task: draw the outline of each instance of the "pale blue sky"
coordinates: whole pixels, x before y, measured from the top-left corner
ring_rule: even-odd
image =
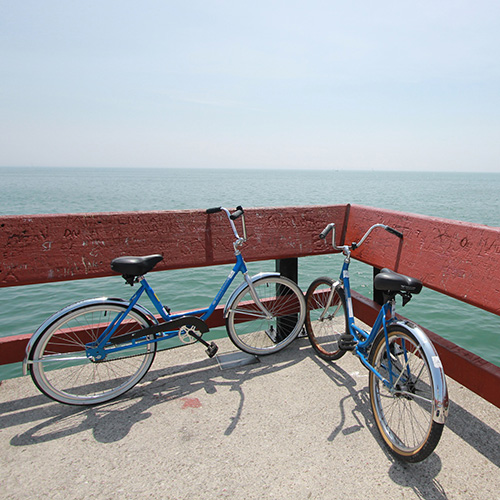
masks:
[[[386,169],[399,170],[500,171],[500,4],[499,0],[346,1],[266,1],[73,0],[0,0],[0,165],[174,167]]]

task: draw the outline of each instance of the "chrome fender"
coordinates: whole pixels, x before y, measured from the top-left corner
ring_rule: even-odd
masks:
[[[429,367],[434,381],[434,410],[433,419],[436,423],[443,424],[445,423],[448,413],[449,402],[447,385],[443,368],[438,354],[434,346],[427,336],[419,326],[408,320],[392,320],[387,323],[387,327],[397,325],[411,332],[419,342],[431,364]]]
[[[236,288],[233,292],[229,298],[224,308],[223,315],[224,318],[227,319],[230,309],[237,295],[245,288],[250,285],[248,283],[253,283],[258,280],[267,277],[279,277],[281,273],[275,272],[262,272],[251,277],[247,277],[249,276],[244,274],[245,280],[238,288]]]
[[[100,305],[105,304],[118,305],[127,307],[131,302],[118,298],[112,298],[102,297],[100,298],[86,299],[69,305],[54,314],[45,321],[34,333],[31,337],[26,347],[24,360],[23,361],[23,375],[27,375],[28,364],[30,364],[32,349],[38,340],[48,327],[65,315],[74,310],[91,305]],[[158,322],[152,313],[144,307],[138,304],[135,304],[134,309],[148,319],[154,324],[157,324]]]

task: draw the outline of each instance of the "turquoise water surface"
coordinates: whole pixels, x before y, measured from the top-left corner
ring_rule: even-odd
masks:
[[[498,227],[500,223],[498,200],[500,174],[444,173],[296,170],[126,169],[0,168],[0,214],[78,213],[86,212],[187,209],[202,209],[220,205],[229,207],[296,206],[351,203],[466,221]],[[118,277],[0,289],[0,336],[32,333],[48,316],[69,303],[85,298],[107,295],[127,297],[131,289]],[[500,366],[500,318],[425,288],[401,313],[455,343]],[[228,273],[228,266],[191,270],[179,270],[155,273],[149,278],[162,300],[174,310],[182,310],[207,305]],[[312,280],[319,275],[338,276],[342,258],[337,254],[299,259],[299,285],[305,291]],[[354,261],[351,267],[352,287],[366,295],[371,296],[371,267]],[[250,273],[274,270],[274,262],[259,262],[250,264]],[[0,367],[0,379],[19,374],[19,366]]]

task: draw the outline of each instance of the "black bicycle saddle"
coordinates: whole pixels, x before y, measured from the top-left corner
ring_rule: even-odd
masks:
[[[420,280],[397,273],[387,268],[383,268],[374,278],[374,288],[381,291],[400,292],[408,292],[414,294],[418,294],[422,288],[422,283]]]
[[[124,256],[113,259],[111,263],[111,269],[114,271],[123,275],[132,276],[141,276],[152,270],[158,262],[163,261],[163,256],[159,254],[153,254],[155,255],[143,256]]]

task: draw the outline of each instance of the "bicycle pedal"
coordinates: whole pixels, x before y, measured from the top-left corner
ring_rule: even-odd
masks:
[[[338,345],[339,349],[346,351],[354,351],[358,343],[352,336],[347,337],[349,338],[343,338],[341,337],[338,341]]]
[[[218,347],[213,341],[206,350],[207,355],[211,358],[216,354],[218,350]]]

